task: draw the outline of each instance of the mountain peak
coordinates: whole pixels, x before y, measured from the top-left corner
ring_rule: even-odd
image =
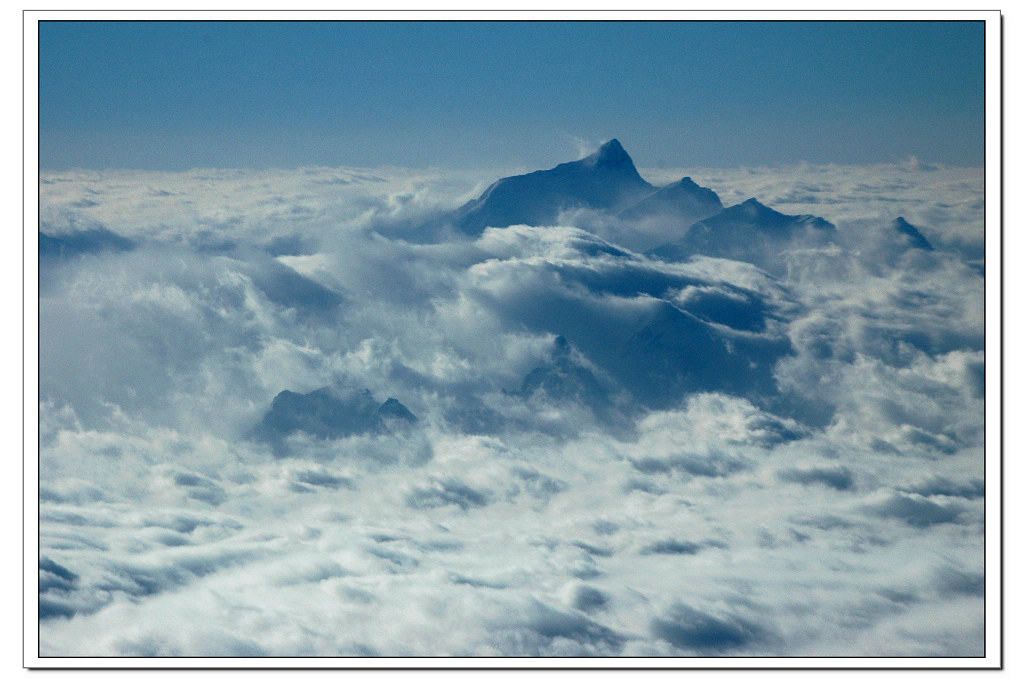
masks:
[[[835,231],[834,226],[824,219],[810,215],[798,215],[792,216],[784,214],[759,202],[756,198],[752,197],[740,204],[727,208],[718,216],[703,221],[719,226],[737,222],[757,225],[762,229],[785,230],[786,234],[800,227],[804,226],[813,227],[828,232]]]
[[[417,422],[415,415],[396,399],[390,398],[379,406],[370,391],[351,387],[332,387],[328,386],[303,394],[285,390],[274,397],[270,407],[259,424],[252,430],[252,437],[269,442],[283,452],[285,439],[295,433],[302,432],[314,437],[332,439],[370,433],[381,433],[395,430],[397,420],[413,424]]]
[[[612,139],[586,158],[560,164],[554,168],[501,179],[490,186],[481,196],[458,209],[454,215],[454,224],[467,234],[478,235],[487,227],[506,227],[517,223],[536,226],[556,223],[562,211],[584,208],[617,212],[650,194],[655,188],[642,178],[618,140]]]
[[[637,203],[620,212],[619,217],[628,220],[641,220],[651,217],[672,217],[684,227],[697,221],[719,214],[723,209],[720,199],[716,193],[710,189],[702,187],[687,176],[676,182],[660,188]]]
[[[411,424],[415,424],[419,419],[401,403],[397,399],[389,397],[377,410],[377,416],[388,419],[396,419],[404,421]]]
[[[781,222],[786,216],[765,205],[758,201],[754,196],[739,204],[726,209],[723,213],[735,220],[741,218],[755,222]]]
[[[632,159],[622,146],[618,140],[613,138],[601,145],[599,149],[585,159],[585,162],[594,166],[609,167],[624,167],[635,168]]]
[[[920,232],[915,226],[906,221],[904,217],[900,216],[891,223],[891,227],[898,232],[903,234],[911,247],[928,251],[934,250],[932,245]]]

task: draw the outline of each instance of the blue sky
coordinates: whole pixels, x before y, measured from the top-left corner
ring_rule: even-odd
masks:
[[[982,164],[984,97],[983,26],[982,22],[45,22],[40,24],[40,162],[43,169],[94,168],[293,167],[303,165],[502,166],[549,167],[609,138],[619,138],[639,166],[733,166],[808,162],[877,163],[916,157],[928,162],[970,166]]]

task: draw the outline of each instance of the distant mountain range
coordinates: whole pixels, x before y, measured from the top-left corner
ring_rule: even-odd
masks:
[[[292,434],[301,432],[316,438],[332,439],[369,433],[380,433],[417,424],[418,418],[396,399],[390,397],[382,404],[375,401],[370,391],[350,388],[337,388],[325,387],[304,394],[286,390],[275,396],[270,408],[252,434],[253,438],[277,444]]]
[[[469,235],[479,235],[486,227],[504,227],[519,224],[538,226],[556,224],[562,212],[580,209],[596,210],[619,216],[626,221],[655,216],[671,216],[692,221],[711,216],[723,209],[717,193],[698,185],[689,177],[664,187],[655,187],[641,177],[628,154],[617,139],[612,139],[586,158],[558,165],[554,168],[501,179],[494,183],[478,198],[457,209],[449,220],[456,228]]]
[[[469,235],[479,235],[486,227],[504,227],[517,224],[544,225],[556,223],[560,211],[576,208],[587,208],[618,212],[652,194],[656,189],[640,176],[630,157],[615,138],[582,160],[560,164],[555,168],[501,179],[494,183],[479,197],[457,210],[451,220],[454,226]]]
[[[680,239],[647,251],[649,255],[668,261],[684,260],[693,255],[706,255],[748,262],[776,274],[784,272],[786,263],[784,252],[800,248],[821,248],[833,243],[835,239],[835,226],[818,216],[804,215],[792,216],[783,214],[760,203],[753,197],[740,204],[726,208],[717,214],[693,224]]]
[[[696,254],[749,262],[773,273],[785,271],[784,251],[827,247],[836,241],[835,227],[825,219],[809,215],[784,215],[753,198],[725,209],[715,191],[701,186],[688,176],[664,187],[655,187],[641,177],[629,155],[617,139],[611,139],[588,157],[552,168],[497,180],[479,197],[461,206],[443,221],[469,236],[481,235],[487,227],[501,228],[516,225],[543,226],[558,224],[564,214],[582,210],[602,213],[623,226],[619,232],[629,240],[630,225],[637,235],[650,231],[651,223],[659,222],[659,236],[675,231],[672,239],[645,249],[650,256],[669,261],[684,260]],[[899,217],[890,227],[896,242],[907,248],[931,250],[931,245],[917,229]],[[642,245],[642,241],[622,243]]]
[[[669,408],[693,392],[716,391],[746,397],[769,409],[777,406],[792,411],[795,401],[779,394],[773,373],[774,363],[794,352],[785,331],[767,325],[785,320],[772,300],[723,280],[688,277],[664,266],[702,255],[744,262],[777,277],[785,278],[790,255],[833,247],[839,238],[833,224],[815,215],[785,215],[753,199],[724,208],[718,195],[687,177],[659,188],[644,180],[619,142],[613,138],[588,157],[546,170],[500,179],[479,196],[440,221],[470,237],[481,236],[487,229],[521,225],[544,227],[558,224],[568,212],[586,231],[574,246],[586,247],[587,256],[604,256],[605,271],[582,271],[562,262],[552,265],[562,282],[575,289],[526,302],[516,316],[527,331],[555,336],[551,356],[528,372],[507,399],[529,404],[580,405],[609,425],[622,418],[619,400],[648,409]],[[367,433],[389,433],[415,425],[417,417],[394,398],[378,404],[369,391],[324,388],[303,394],[282,390],[252,435],[277,445],[296,432],[327,439]],[[449,422],[473,432],[485,432],[511,422],[502,412],[469,398],[460,401]],[[885,229],[886,241],[898,251],[933,250],[926,238],[902,217]],[[639,320],[595,310],[593,296],[610,294],[654,303]],[[621,233],[672,238],[645,251],[647,260],[597,236],[609,226]]]

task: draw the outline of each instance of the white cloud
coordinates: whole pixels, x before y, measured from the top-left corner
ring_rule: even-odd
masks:
[[[770,276],[748,264],[708,257],[667,264],[616,244],[624,228],[580,215],[562,217],[588,227],[494,228],[476,239],[435,234],[417,243],[414,228],[437,210],[453,208],[493,177],[401,170],[346,170],[43,173],[42,230],[60,234],[97,226],[136,242],[135,248],[70,257],[43,266],[40,304],[41,638],[43,655],[361,655],[588,654],[971,655],[981,651],[983,279],[963,262],[981,245],[980,176],[974,170],[805,166],[782,169],[667,172],[665,182],[689,175],[733,204],[753,196],[785,213],[815,213],[837,224],[838,246],[794,255],[788,275]],[[368,389],[377,402],[396,397],[421,420],[414,430],[389,436],[295,437],[278,449],[246,437],[281,390],[305,393],[330,385]],[[650,381],[668,379],[671,358],[693,352],[652,345],[682,333],[750,369],[712,367],[682,395],[645,397]],[[895,252],[883,230],[897,214],[916,224],[939,251],[926,259]],[[754,379],[764,389],[748,400],[739,391]]]

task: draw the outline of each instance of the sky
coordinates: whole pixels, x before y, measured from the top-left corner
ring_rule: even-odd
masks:
[[[40,167],[52,170],[72,168],[182,170],[207,167],[264,168],[321,165],[545,168],[587,152],[603,140],[619,137],[640,167],[770,165],[800,162],[854,164],[897,162],[912,157],[935,164],[981,166],[984,131],[984,24],[978,22],[86,22],[48,21],[39,24]]]

